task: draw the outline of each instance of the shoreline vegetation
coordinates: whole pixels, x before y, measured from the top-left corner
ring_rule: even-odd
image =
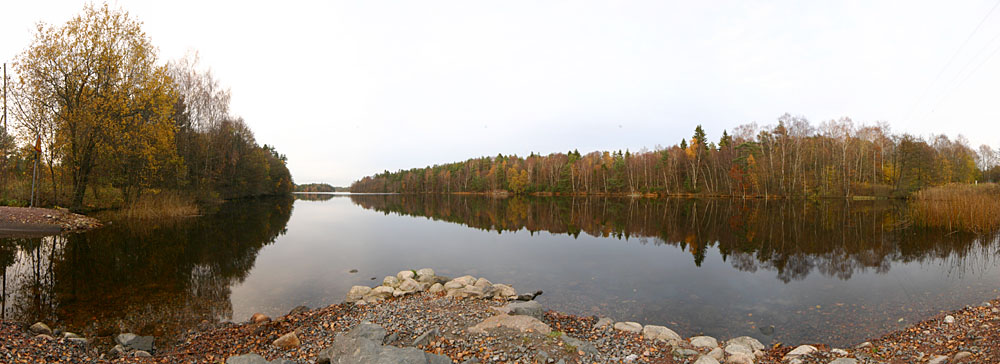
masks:
[[[702,127],[697,126],[692,137],[672,146],[637,151],[599,151],[583,154],[576,150],[546,155],[531,153],[527,158],[514,155],[474,158],[465,161],[375,174],[351,183],[350,192],[381,193],[452,193],[661,196],[731,196],[743,198],[854,198],[905,198],[922,189],[953,183],[997,182],[1000,178],[997,152],[985,145],[974,150],[962,136],[953,140],[942,134],[925,140],[908,134],[893,134],[885,122],[874,125],[857,124],[849,118],[826,121],[815,127],[803,117],[785,114],[773,125],[761,127],[754,123],[737,127],[731,136],[725,129],[718,141],[709,141]]]
[[[259,145],[246,121],[230,112],[230,90],[199,64],[197,53],[189,53],[185,58],[165,62],[159,59],[153,41],[141,30],[142,23],[122,10],[91,3],[64,24],[40,24],[34,37],[12,65],[8,104],[12,133],[0,132],[1,158],[0,205],[29,206],[34,189],[34,206],[65,206],[78,213],[114,210],[112,215],[141,219],[199,215],[199,207],[223,200],[291,193],[294,184],[286,165],[287,159],[271,145]]]
[[[391,357],[394,363],[478,363],[482,362],[715,364],[724,362],[764,364],[791,363],[805,364],[856,363],[979,363],[1000,360],[996,345],[1000,332],[991,327],[1000,323],[999,299],[938,315],[870,340],[845,347],[833,347],[821,343],[765,344],[751,337],[717,338],[689,333],[682,336],[667,327],[651,323],[619,322],[607,317],[582,317],[545,309],[536,299],[540,293],[520,294],[513,287],[470,276],[452,279],[434,275],[430,269],[400,271],[396,276],[388,276],[375,288],[364,286],[351,287],[345,302],[318,308],[296,307],[284,316],[272,318],[257,312],[245,322],[204,325],[171,343],[157,345],[155,337],[112,333],[111,349],[97,344],[101,338],[88,338],[41,323],[30,325],[0,321],[0,336],[5,344],[0,356],[11,362],[53,362],[66,359],[72,362],[119,363],[307,363],[372,362]]]

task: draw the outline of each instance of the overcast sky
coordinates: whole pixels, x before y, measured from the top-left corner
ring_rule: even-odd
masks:
[[[274,144],[287,158],[296,183],[325,182],[342,186],[371,173],[457,161],[484,155],[630,149],[671,145],[691,136],[694,125],[702,124],[712,139],[742,123],[773,124],[783,112],[806,116],[813,124],[847,115],[857,122],[889,121],[894,131],[927,136],[933,133],[966,136],[974,147],[984,143],[1000,147],[1000,13],[996,0],[944,1],[473,1],[396,2],[392,1],[119,1],[111,2],[140,20],[165,62],[193,49],[233,93],[232,110],[247,120],[260,143]],[[37,22],[63,23],[83,8],[84,1],[10,1],[0,14],[0,60],[10,61],[29,44]]]

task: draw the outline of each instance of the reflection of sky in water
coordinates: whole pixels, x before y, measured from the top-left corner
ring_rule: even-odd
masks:
[[[576,238],[563,234],[484,231],[422,217],[404,216],[363,209],[347,198],[339,197],[326,201],[296,201],[286,234],[262,249],[248,278],[232,289],[233,318],[239,322],[258,310],[275,316],[301,304],[313,307],[340,302],[350,285],[373,285],[402,269],[429,267],[446,276],[470,274],[513,285],[520,291],[543,289],[542,304],[572,313],[606,315],[615,319],[667,324],[686,336],[702,333],[724,337],[746,335],[789,343],[821,341],[848,345],[937,313],[996,297],[1000,274],[995,262],[997,243],[986,247],[973,246],[966,257],[931,258],[905,263],[891,260],[887,272],[877,272],[875,267],[849,269],[850,279],[842,279],[818,266],[803,278],[781,281],[775,271],[759,267],[750,271],[734,269],[734,259],[749,259],[734,253],[724,262],[716,247],[707,248],[704,260],[698,268],[689,252],[672,245],[655,245],[656,238],[622,240],[581,234]],[[774,336],[765,336],[758,328],[775,325]],[[825,257],[825,264],[836,264],[836,257]]]

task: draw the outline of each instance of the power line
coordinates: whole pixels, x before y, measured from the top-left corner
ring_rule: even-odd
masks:
[[[927,95],[930,90],[957,57],[990,16],[1000,4],[1000,0],[998,0],[990,10],[983,18],[951,57],[945,65],[939,72],[934,79],[925,89],[921,95],[910,108],[905,117],[904,120],[909,120],[914,110]]]
[[[940,101],[934,105],[932,109],[928,111],[925,117],[930,115],[938,107],[942,104],[953,94],[955,90],[959,89],[962,85],[984,65],[992,59],[996,54],[1000,53],[1000,46],[989,55],[989,56],[980,63],[968,74],[957,85],[944,95]]]

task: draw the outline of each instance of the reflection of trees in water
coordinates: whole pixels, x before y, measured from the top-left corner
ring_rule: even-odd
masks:
[[[894,261],[908,262],[935,259],[947,260],[952,267],[964,269],[969,254],[989,261],[998,254],[989,249],[998,242],[993,238],[981,239],[974,235],[902,227],[905,219],[905,205],[895,201],[855,201],[833,200],[809,201],[784,201],[709,199],[640,199],[589,197],[520,197],[504,199],[457,195],[363,195],[350,197],[354,203],[365,208],[406,215],[423,216],[491,231],[540,231],[577,236],[582,232],[592,236],[625,239],[640,237],[640,244],[673,245],[689,252],[696,264],[701,265],[708,248],[715,247],[732,266],[743,271],[769,270],[777,272],[777,278],[784,282],[803,279],[813,271],[847,280],[856,272],[886,273]]]
[[[0,260],[8,250],[16,252],[5,268],[7,283],[5,313],[8,319],[23,321],[45,320],[90,334],[108,335],[123,330],[160,336],[178,334],[205,319],[212,321],[231,318],[230,286],[244,280],[253,266],[259,250],[283,234],[291,212],[291,199],[263,199],[226,203],[214,214],[199,218],[161,221],[116,221],[109,226],[88,233],[30,239],[0,239]]]
[[[319,201],[326,201],[338,196],[330,193],[294,193],[293,195],[296,200]]]

